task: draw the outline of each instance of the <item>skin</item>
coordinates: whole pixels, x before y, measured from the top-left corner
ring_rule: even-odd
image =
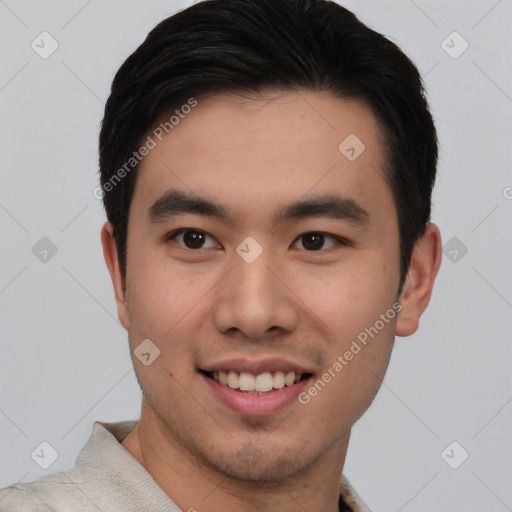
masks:
[[[120,321],[129,333],[131,352],[148,337],[162,352],[149,367],[133,357],[134,367],[145,394],[139,424],[121,443],[183,510],[214,511],[338,511],[339,484],[352,426],[373,401],[387,368],[395,337],[413,335],[429,301],[441,259],[440,229],[430,223],[424,237],[416,244],[406,282],[399,298],[399,240],[397,215],[391,192],[384,178],[385,164],[381,132],[370,109],[359,101],[338,99],[326,92],[266,92],[250,96],[223,94],[204,99],[142,161],[129,214],[126,287],[124,291],[111,224],[105,223],[102,232],[103,253],[112,278]],[[210,363],[239,357],[255,360],[276,356],[311,369],[317,379],[347,350],[360,332],[376,322],[399,299],[402,309],[306,406],[296,400],[278,413],[258,417],[241,414],[222,404],[197,371]],[[369,213],[369,223],[363,227],[341,220],[313,217],[272,224],[273,211],[294,201],[332,192],[354,199]],[[147,211],[171,187],[221,202],[232,217],[229,222],[189,213],[151,223]],[[165,235],[181,228],[197,229],[207,234],[203,249],[188,249],[182,236],[166,242]],[[366,150],[351,163],[337,148],[351,132],[364,142]],[[249,235],[264,249],[260,256],[249,265],[236,253],[236,247]],[[318,231],[350,241],[340,246],[328,236],[323,247],[313,252],[302,234]]]

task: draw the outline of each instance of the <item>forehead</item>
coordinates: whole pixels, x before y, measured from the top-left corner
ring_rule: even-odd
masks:
[[[364,203],[382,203],[390,200],[390,192],[384,177],[384,147],[380,129],[371,109],[359,101],[337,98],[327,92],[298,91],[294,92],[267,91],[263,93],[247,95],[229,93],[217,95],[197,101],[197,106],[180,112],[179,122],[160,140],[150,133],[157,144],[141,162],[132,206],[137,208],[142,202],[146,209],[169,189],[178,187],[202,196],[209,196],[221,202],[227,201],[240,218],[268,211],[269,204],[302,198],[308,195],[337,191],[346,196],[358,197]],[[162,114],[159,124],[167,121],[174,112]]]

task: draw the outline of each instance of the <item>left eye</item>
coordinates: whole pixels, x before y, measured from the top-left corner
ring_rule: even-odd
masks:
[[[305,250],[310,251],[317,251],[328,248],[338,245],[343,245],[343,241],[337,237],[320,232],[310,232],[302,234],[298,237],[297,241],[302,241],[302,245]],[[331,240],[330,244],[326,247],[326,240]]]
[[[206,233],[202,231],[193,229],[182,229],[169,234],[166,238],[166,241],[174,240],[178,240],[178,244],[184,246],[189,249],[198,249],[209,248],[219,246],[212,237]],[[209,238],[213,242],[212,245],[204,247],[204,242]]]

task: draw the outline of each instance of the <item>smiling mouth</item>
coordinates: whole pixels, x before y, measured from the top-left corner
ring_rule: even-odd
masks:
[[[255,375],[247,372],[225,371],[208,371],[198,370],[205,376],[217,382],[221,385],[243,393],[260,395],[274,392],[284,388],[292,386],[313,376],[311,373],[297,373],[293,371],[285,372],[280,371],[272,372],[266,372]]]

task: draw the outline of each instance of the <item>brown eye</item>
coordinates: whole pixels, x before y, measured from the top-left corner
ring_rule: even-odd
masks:
[[[204,232],[194,229],[182,229],[169,234],[166,238],[166,241],[176,241],[177,244],[188,249],[194,250],[208,248],[217,247],[218,245],[212,237]],[[213,242],[208,246],[204,246],[208,238]]]
[[[308,250],[318,250],[322,248],[324,244],[325,238],[323,234],[319,233],[308,233],[302,236],[303,242],[303,246]]]
[[[323,249],[328,249],[332,247],[339,246],[347,245],[349,243],[340,238],[335,236],[320,232],[309,232],[305,233],[298,237],[296,244],[300,241],[302,242],[302,247],[298,247],[309,251],[319,251]]]
[[[189,230],[183,233],[183,239],[184,243],[188,248],[193,249],[201,248],[205,240],[205,236],[203,232]]]

